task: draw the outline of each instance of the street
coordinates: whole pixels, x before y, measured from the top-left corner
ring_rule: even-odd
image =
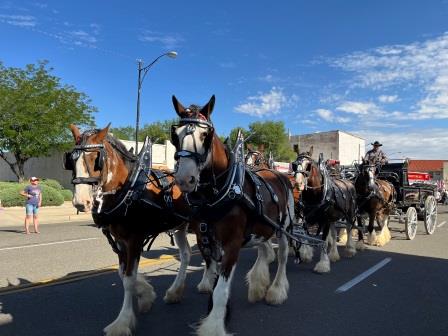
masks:
[[[448,255],[446,244],[448,238],[447,207],[439,206],[438,228],[433,236],[424,234],[423,224],[419,221],[419,231],[414,241],[406,241],[403,231],[404,225],[394,221],[390,223],[393,240],[383,248],[371,247],[350,259],[344,258],[343,247],[339,249],[343,258],[332,266],[331,274],[319,275],[312,272],[315,263],[295,265],[290,258],[288,265],[289,297],[286,303],[278,307],[269,306],[262,302],[252,304],[248,303],[245,275],[255,260],[256,251],[248,248],[242,252],[233,282],[231,298],[231,316],[228,330],[239,335],[424,335],[448,335],[447,281]],[[115,271],[96,274],[90,274],[77,280],[55,285],[26,288],[20,291],[4,292],[0,295],[0,312],[10,315],[11,319],[0,320],[0,336],[42,335],[101,335],[104,327],[114,320],[120,308],[123,294],[121,282]],[[77,272],[85,272],[115,264],[116,258],[100,231],[87,223],[42,225],[42,234],[29,237],[15,233],[15,228],[0,229],[0,272],[3,283],[14,282],[25,283],[60,277]],[[198,294],[195,288],[202,275],[201,258],[196,254],[192,259],[182,304],[166,305],[162,299],[166,290],[174,278],[178,263],[171,258],[165,262],[143,266],[141,270],[155,287],[158,297],[151,311],[147,314],[139,315],[136,335],[190,335],[194,324],[206,314],[208,295]],[[165,254],[175,254],[177,250],[169,246],[169,239],[164,237],[154,246],[153,251],[144,253],[143,261]],[[352,281],[376,265],[376,270],[359,282]],[[275,262],[271,266],[271,277],[273,278],[276,267]]]

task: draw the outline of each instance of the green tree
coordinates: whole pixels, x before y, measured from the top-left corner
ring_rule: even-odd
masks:
[[[272,151],[275,161],[290,161],[295,158],[295,154],[290,145],[287,133],[286,132],[284,124],[282,121],[267,121],[263,122],[254,122],[249,125],[249,131],[239,127],[232,129],[230,133],[230,138],[233,144],[235,142],[238,130],[241,128],[246,139],[249,135],[250,137],[247,143],[254,145],[257,149],[261,145],[265,147],[264,151],[267,152]]]
[[[131,126],[126,126],[122,127],[119,127],[111,128],[110,131],[113,135],[115,137],[122,140],[135,140],[135,128]]]
[[[69,123],[75,123],[82,126],[93,125],[93,117],[92,113],[96,111],[88,97],[83,93],[77,91],[73,86],[61,84],[61,79],[51,74],[52,68],[47,67],[47,61],[41,61],[36,64],[26,65],[24,69],[11,67],[5,67],[0,61],[0,156],[9,166],[20,181],[24,181],[24,165],[27,160],[33,157],[50,155],[53,151],[66,148],[72,136],[68,128]]]
[[[171,136],[171,126],[179,121],[176,118],[171,120],[167,120],[159,122],[155,122],[150,124],[145,124],[139,132],[139,141],[143,141],[147,135],[154,143],[164,144],[165,140],[170,140]]]

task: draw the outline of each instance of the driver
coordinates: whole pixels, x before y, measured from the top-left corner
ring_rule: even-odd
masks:
[[[367,152],[364,159],[368,162],[372,164],[378,164],[383,165],[388,163],[388,159],[384,153],[380,148],[382,145],[380,142],[376,141],[375,142],[370,144],[374,147],[373,148]]]

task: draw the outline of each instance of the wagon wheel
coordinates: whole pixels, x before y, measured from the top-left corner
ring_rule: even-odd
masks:
[[[406,213],[405,224],[405,230],[406,236],[408,240],[413,240],[415,237],[417,230],[417,212],[415,208],[413,207],[409,207]]]
[[[437,202],[434,196],[428,196],[425,201],[424,222],[425,229],[427,234],[433,234],[435,230],[437,222]]]

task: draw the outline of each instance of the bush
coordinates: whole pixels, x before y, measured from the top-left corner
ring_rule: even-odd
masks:
[[[2,206],[6,207],[19,206],[24,206],[26,199],[19,194],[25,187],[28,184],[22,184],[14,183],[11,185],[0,188],[0,199],[2,202]],[[49,186],[42,184],[41,188],[43,196],[42,202],[42,206],[56,206],[64,204],[64,198],[60,191]]]
[[[46,185],[51,187],[57,190],[63,190],[63,188],[61,184],[56,180],[52,179],[43,179],[42,181],[41,179],[40,185]]]
[[[59,191],[62,195],[64,199],[64,201],[72,201],[73,197],[73,192],[71,190],[67,189],[63,189]]]

